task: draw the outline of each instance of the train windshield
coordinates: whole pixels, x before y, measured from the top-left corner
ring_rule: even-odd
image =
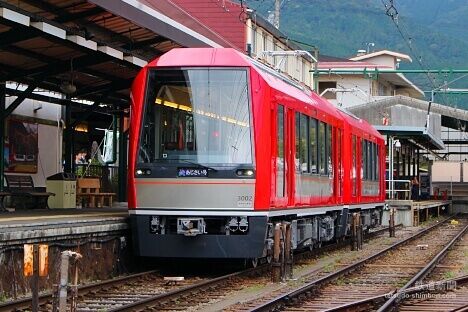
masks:
[[[252,164],[251,126],[250,119],[249,96],[247,80],[247,69],[169,69],[167,70],[153,70],[149,72],[148,83],[139,152],[139,162],[145,163],[172,162],[191,162],[210,164]]]

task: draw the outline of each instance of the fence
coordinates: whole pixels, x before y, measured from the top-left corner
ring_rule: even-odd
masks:
[[[77,177],[96,177],[100,179],[102,191],[107,192],[111,192],[118,193],[118,166],[108,165],[101,165],[79,164],[75,164],[75,173]]]
[[[387,199],[402,199],[407,200],[411,199],[411,181],[409,180],[386,180],[387,186],[386,191],[387,195]]]

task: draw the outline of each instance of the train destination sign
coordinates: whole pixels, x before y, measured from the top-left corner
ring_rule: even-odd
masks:
[[[207,177],[208,175],[208,170],[205,168],[178,168],[178,172],[177,176],[180,177]]]

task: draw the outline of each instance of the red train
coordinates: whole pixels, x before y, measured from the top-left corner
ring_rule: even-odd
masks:
[[[310,248],[347,234],[349,213],[360,210],[364,226],[368,228],[380,223],[385,191],[385,149],[383,137],[366,122],[339,109],[317,95],[266,66],[232,49],[191,48],[187,49],[174,49],[148,64],[137,76],[132,87],[128,190],[130,215],[136,254],[140,256],[198,258],[235,258],[256,259],[268,256],[271,248],[273,224],[278,221],[288,221],[292,223],[293,248]]]

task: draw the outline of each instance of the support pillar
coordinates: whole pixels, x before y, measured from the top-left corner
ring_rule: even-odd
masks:
[[[71,173],[73,172],[73,146],[72,142],[73,138],[72,132],[71,113],[71,103],[68,101],[65,107],[65,128],[63,138],[64,136],[64,172]],[[71,100],[69,96],[67,96],[67,100]]]
[[[4,164],[4,155],[3,157],[4,152],[5,130],[5,120],[6,98],[6,82],[0,81],[0,149],[1,153],[0,162],[0,191],[1,193],[4,189],[4,169],[5,171]]]
[[[419,149],[417,149],[416,162],[416,175],[419,175],[420,161],[420,153]]]
[[[399,180],[400,178],[400,153],[402,152],[397,149],[396,152],[396,180]]]
[[[118,145],[119,143],[118,149],[119,153],[118,158],[118,201],[122,202],[126,201],[127,172],[127,133],[125,133],[124,124],[124,113],[120,114]]]

